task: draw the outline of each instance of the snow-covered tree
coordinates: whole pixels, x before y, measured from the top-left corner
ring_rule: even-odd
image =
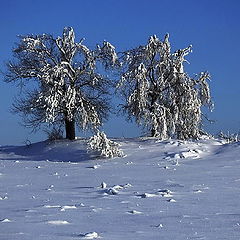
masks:
[[[101,156],[109,158],[116,157],[121,157],[123,156],[123,152],[119,149],[119,144],[107,138],[106,134],[103,132],[97,131],[96,135],[92,136],[89,140],[88,143],[90,149],[99,153]]]
[[[210,77],[207,72],[203,72],[191,78],[184,69],[185,57],[191,52],[192,46],[172,52],[169,40],[169,35],[167,34],[162,42],[157,36],[151,36],[147,44],[124,52],[122,56],[122,67],[121,78],[119,82],[118,87],[124,97],[125,101],[123,109],[128,115],[129,119],[134,117],[137,123],[147,128],[151,136],[157,137],[164,139],[171,137],[176,137],[180,139],[199,138],[201,130],[202,114],[201,107],[204,105],[211,106],[210,92],[208,82]]]
[[[48,34],[21,36],[19,41],[13,51],[14,55],[14,60],[7,63],[8,71],[5,76],[6,82],[18,82],[21,87],[22,91],[21,97],[17,99],[14,105],[14,110],[23,115],[26,126],[37,128],[43,123],[58,124],[64,124],[66,132],[66,139],[75,139],[75,127],[76,123],[81,129],[94,129],[101,125],[103,119],[107,117],[109,106],[107,96],[110,82],[103,70],[105,68],[111,68],[117,60],[115,49],[109,42],[104,41],[102,45],[98,45],[92,50],[83,44],[83,40],[76,42],[73,28],[64,28],[62,36],[56,38]]]

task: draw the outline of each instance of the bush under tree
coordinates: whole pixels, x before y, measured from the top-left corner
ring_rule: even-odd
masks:
[[[89,140],[88,143],[89,148],[92,150],[97,152],[101,156],[109,158],[116,157],[123,157],[123,153],[119,148],[119,144],[107,138],[106,134],[103,132],[97,131],[96,135],[92,136]]]

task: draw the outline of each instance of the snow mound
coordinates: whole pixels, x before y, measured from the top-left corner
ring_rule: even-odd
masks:
[[[6,223],[13,222],[7,218],[0,220],[1,223]]]
[[[59,205],[45,205],[42,207],[47,208],[61,208],[61,206]]]
[[[93,239],[100,238],[99,234],[96,232],[91,232],[87,233],[80,236],[84,239]]]
[[[77,207],[75,206],[62,206],[61,209],[61,211],[72,210],[73,209],[77,209]]]
[[[157,197],[158,195],[157,194],[145,193],[140,195],[138,195],[142,198],[146,198]]]
[[[135,210],[131,210],[127,212],[130,214],[135,214],[133,215],[138,214],[142,214],[142,212],[140,211]]]
[[[71,224],[67,221],[63,220],[53,220],[51,221],[47,221],[48,224],[55,225],[64,225]]]
[[[104,181],[102,184],[101,182],[101,188],[105,189],[103,191],[103,193],[106,195],[115,195],[119,194],[120,190],[122,190],[128,188],[132,186],[130,183],[128,183],[124,185],[114,185],[113,187],[107,188],[106,189],[107,185]]]
[[[92,158],[85,151],[86,145],[84,140],[68,141],[57,141],[50,144],[46,142],[33,144],[27,147],[0,147],[0,205],[1,223],[0,239],[26,239],[42,240],[43,236],[47,239],[90,239],[99,238],[119,240],[124,239],[130,240],[135,239],[141,240],[150,239],[172,239],[185,240],[186,236],[190,239],[225,239],[232,240],[239,239],[239,211],[237,207],[239,202],[240,143],[225,145],[218,140],[210,139],[194,141],[181,141],[175,140],[159,141],[155,139],[118,139],[127,157],[111,159]],[[88,167],[96,165],[102,166],[95,170]],[[18,237],[20,228],[24,236]],[[179,157],[182,153],[188,153],[183,157]]]
[[[9,198],[7,196],[3,196],[2,198],[0,195],[0,200],[7,200]]]

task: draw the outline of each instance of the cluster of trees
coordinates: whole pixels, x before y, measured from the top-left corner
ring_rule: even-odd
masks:
[[[73,28],[64,28],[62,36],[56,38],[49,34],[21,36],[13,51],[13,60],[7,63],[7,70],[5,74],[5,82],[16,82],[21,90],[21,97],[17,98],[13,105],[14,111],[22,115],[26,126],[36,129],[47,124],[54,127],[65,128],[66,138],[71,140],[75,139],[75,125],[83,130],[89,129],[97,132],[99,128],[107,118],[110,110],[110,89],[114,87],[123,98],[122,111],[127,114],[129,120],[134,120],[148,131],[149,135],[163,139],[174,137],[181,139],[197,138],[201,135],[202,123],[202,106],[212,107],[208,81],[210,77],[207,72],[203,72],[191,78],[184,69],[185,57],[191,52],[192,46],[172,52],[168,34],[162,41],[155,35],[150,37],[146,45],[137,47],[118,54],[113,45],[106,41],[92,49],[83,44],[83,39],[76,42]],[[108,76],[117,76],[111,72],[117,73],[118,78]]]

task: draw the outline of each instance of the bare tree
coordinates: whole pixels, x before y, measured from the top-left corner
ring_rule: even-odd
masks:
[[[151,136],[165,139],[171,137],[176,137],[180,139],[199,138],[201,130],[202,114],[201,107],[205,105],[211,106],[210,90],[207,81],[210,77],[207,72],[203,72],[191,78],[184,69],[185,58],[191,51],[192,45],[184,49],[180,49],[172,53],[170,48],[169,35],[167,34],[163,42],[155,36],[151,36],[147,44],[124,52],[122,56],[122,67],[121,78],[118,84],[118,88],[123,96],[125,101],[123,109],[127,114],[130,119],[134,118],[139,125],[142,125],[149,130]]]
[[[48,34],[21,36],[19,41],[13,51],[14,55],[14,60],[7,63],[8,70],[5,76],[5,82],[17,82],[21,88],[22,92],[21,97],[17,99],[14,104],[14,111],[18,113],[22,114],[26,126],[36,129],[43,123],[56,124],[65,124],[66,138],[71,140],[75,139],[75,124],[83,130],[97,128],[101,125],[103,120],[107,117],[109,108],[108,95],[109,91],[110,81],[104,73],[103,68],[111,68],[117,60],[115,49],[110,43],[105,41],[101,46],[97,45],[95,49],[91,50],[83,44],[83,40],[76,42],[73,28],[64,28],[62,36],[56,38]]]

